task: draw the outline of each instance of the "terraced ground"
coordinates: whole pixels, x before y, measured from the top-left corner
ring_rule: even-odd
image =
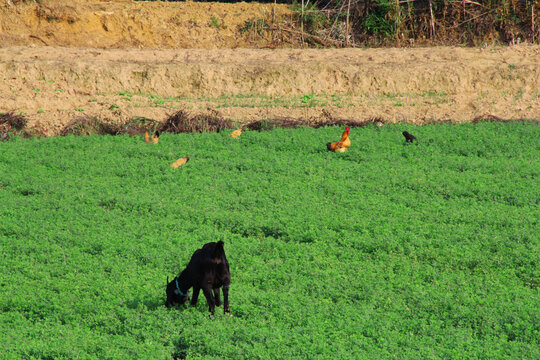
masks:
[[[212,109],[233,120],[243,122],[281,117],[308,120],[329,116],[362,121],[375,118],[392,123],[401,122],[421,124],[433,121],[463,122],[489,116],[512,120],[538,120],[540,112],[540,45],[522,45],[509,47],[489,46],[481,48],[447,47],[414,48],[300,49],[296,39],[274,32],[254,37],[249,26],[263,20],[268,23],[285,24],[292,22],[292,11],[285,5],[242,3],[159,2],[83,0],[44,0],[0,7],[0,113],[10,112],[23,113],[29,120],[29,127],[39,134],[54,135],[75,118],[82,115],[96,117],[105,122],[125,122],[137,116],[162,121],[179,108],[199,113]]]

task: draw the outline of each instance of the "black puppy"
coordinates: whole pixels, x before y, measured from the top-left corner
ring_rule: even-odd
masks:
[[[406,138],[406,142],[410,142],[412,143],[415,139],[418,142],[417,138],[408,132],[406,131],[405,131],[402,133],[405,138]]]
[[[214,314],[215,306],[221,306],[219,288],[223,287],[224,307],[224,313],[230,313],[228,298],[230,279],[229,265],[224,250],[224,243],[220,241],[207,243],[200,249],[196,250],[186,268],[175,278],[167,284],[166,291],[167,299],[165,303],[167,307],[177,304],[185,304],[189,299],[188,290],[193,286],[193,296],[191,300],[191,305],[196,305],[198,299],[199,291],[202,289],[207,301],[210,313]]]

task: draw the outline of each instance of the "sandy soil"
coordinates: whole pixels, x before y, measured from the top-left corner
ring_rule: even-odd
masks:
[[[261,37],[254,37],[247,24],[263,20],[270,25],[285,22],[291,19],[292,13],[287,5],[244,3],[229,4],[185,1],[181,2],[156,2],[124,0],[46,0],[21,2],[21,0],[0,0],[0,44],[6,46],[35,44],[41,46],[116,48],[204,48],[266,47],[287,46],[283,41],[284,34],[268,33]]]
[[[56,46],[45,46],[38,40],[28,35],[17,40],[5,22],[0,22],[2,29],[0,53],[0,112],[21,112],[30,119],[29,127],[47,135],[56,135],[68,122],[81,115],[97,116],[105,121],[123,121],[140,116],[162,121],[177,109],[188,109],[194,112],[216,109],[225,116],[240,122],[278,117],[315,118],[330,114],[335,117],[363,120],[377,118],[383,121],[421,123],[446,120],[461,122],[488,115],[506,119],[540,119],[540,46],[527,46],[476,48],[439,47],[435,48],[345,49],[267,49],[245,48],[195,49],[167,48],[165,32],[140,27],[138,39],[128,31],[119,35],[121,40],[100,37],[103,26],[93,29],[81,14],[75,22],[64,16],[66,28],[42,39]],[[115,23],[130,23],[131,15],[125,7],[142,7],[141,2],[89,0],[81,9],[109,12],[118,17]],[[220,7],[232,4],[174,3],[143,3],[157,9],[167,6],[201,7],[201,13],[211,17],[213,6]],[[73,40],[62,44],[60,34],[69,30],[70,25],[79,24],[86,34],[72,33]],[[10,16],[20,11],[19,21],[24,21],[29,4],[6,7]],[[184,43],[195,47],[213,41],[195,35]],[[145,34],[154,41],[144,45]],[[174,16],[164,11],[155,10],[156,14]],[[227,19],[232,19],[234,13],[224,11]],[[219,47],[236,47],[222,42]],[[7,10],[1,9],[0,20]],[[250,7],[244,3],[236,5]]]
[[[0,112],[21,111],[30,119],[30,126],[52,135],[75,117],[84,114],[120,122],[138,115],[162,121],[176,109],[204,110],[212,106],[227,117],[241,121],[282,116],[305,118],[321,116],[323,110],[339,117],[363,120],[376,117],[388,122],[405,122],[420,123],[440,120],[467,121],[488,114],[507,119],[538,119],[540,115],[540,46],[522,46],[508,48],[340,49],[312,50],[281,49],[269,50],[245,49],[185,50],[89,49],[44,47],[9,47],[0,49]],[[294,98],[306,101],[289,101]]]

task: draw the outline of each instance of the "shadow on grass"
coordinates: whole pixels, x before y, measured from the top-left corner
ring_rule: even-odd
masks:
[[[144,307],[150,310],[156,310],[161,307],[165,307],[165,303],[164,299],[152,297],[145,297],[147,298],[139,297],[135,297],[135,298],[125,301],[125,305],[130,309],[138,309]]]
[[[187,356],[189,348],[189,345],[185,339],[179,336],[178,340],[174,341],[175,350],[172,354],[172,359],[185,359]]]

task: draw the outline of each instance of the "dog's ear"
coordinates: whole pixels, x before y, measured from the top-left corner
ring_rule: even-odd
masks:
[[[224,253],[224,245],[223,241],[218,241],[215,246],[212,258],[213,258],[216,263],[221,263],[221,259]]]
[[[224,251],[224,242],[222,241],[218,241],[216,244],[215,250],[214,251],[214,255],[221,255]]]
[[[215,246],[212,258],[215,264],[220,264],[224,261],[222,259],[224,255],[224,245],[223,241],[218,241]]]

